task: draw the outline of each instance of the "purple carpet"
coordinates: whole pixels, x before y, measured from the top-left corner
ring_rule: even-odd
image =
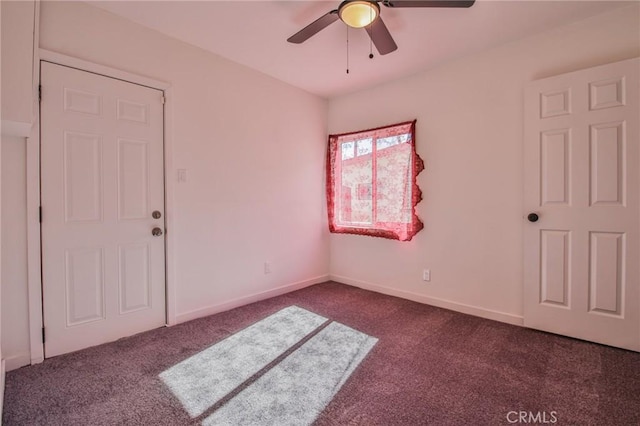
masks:
[[[640,425],[640,354],[491,321],[329,282],[205,318],[168,328],[162,328],[96,347],[50,359],[41,364],[11,371],[6,376],[3,425],[186,425],[203,423],[203,417],[191,417],[179,399],[159,376],[220,342],[286,308],[296,306],[377,341],[349,372],[330,401],[315,420],[316,425],[495,425],[545,423],[564,425]],[[245,381],[223,403],[208,409],[206,424],[217,424],[224,407],[244,394],[251,395],[242,402],[251,405],[251,398],[259,399],[257,383],[280,385],[305,357],[304,348],[323,343],[312,336],[300,349],[286,352],[261,372],[264,376]],[[300,405],[307,395],[301,395],[292,403]],[[272,378],[270,370],[280,368]]]

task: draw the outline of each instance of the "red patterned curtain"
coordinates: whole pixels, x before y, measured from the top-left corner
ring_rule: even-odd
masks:
[[[415,151],[415,119],[414,121],[368,130],[329,136],[327,155],[327,194],[329,226],[331,232],[365,235],[408,241],[423,228],[423,224],[416,215],[415,208],[422,198],[421,191],[417,184],[417,176],[424,168],[423,161]]]

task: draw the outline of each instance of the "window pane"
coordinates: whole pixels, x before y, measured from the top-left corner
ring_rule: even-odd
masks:
[[[354,158],[355,155],[354,150],[355,146],[355,142],[346,142],[341,144],[342,158],[342,160],[353,158]]]
[[[354,226],[371,224],[373,220],[372,181],[373,170],[372,165],[372,159],[369,155],[368,157],[359,157],[342,162],[341,167],[342,171],[341,176],[341,189],[339,213],[340,222],[350,224]]]
[[[365,139],[357,141],[357,154],[358,156],[365,155],[372,153],[372,138],[367,138],[369,139]]]
[[[402,135],[392,136],[377,139],[376,146],[377,150],[381,150],[400,144],[409,142],[410,138],[410,134],[400,134]]]
[[[377,174],[376,187],[377,193],[377,222],[411,223],[411,189],[412,185],[411,174],[411,158],[412,154],[410,145],[398,142],[394,145],[389,145],[387,150],[378,153],[376,170]],[[397,141],[401,139],[395,137]]]

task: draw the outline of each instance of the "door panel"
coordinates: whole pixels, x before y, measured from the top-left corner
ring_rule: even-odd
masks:
[[[524,221],[524,322],[525,326],[628,349],[640,350],[640,288],[639,260],[640,196],[639,171],[640,156],[638,123],[640,91],[639,86],[640,60],[633,59],[532,82],[525,90],[524,184],[525,217],[533,211],[540,216],[537,222]]]
[[[624,233],[610,232],[590,232],[590,263],[591,267],[589,281],[589,312],[596,312],[619,316],[622,315],[623,271],[626,265],[624,253],[625,243]]]
[[[542,196],[541,205],[561,204],[565,205],[569,204],[569,168],[571,149],[570,151],[571,135],[569,129],[560,129],[541,133],[541,174]]]
[[[569,255],[570,251],[570,232],[557,230],[545,230],[541,232],[541,282],[540,286],[541,294],[540,303],[568,307],[570,259]]]
[[[65,326],[70,327],[104,319],[104,252],[102,248],[65,250],[65,274],[66,312],[67,320]]]
[[[590,194],[591,205],[624,205],[625,181],[624,165],[627,161],[624,139],[624,121],[591,125],[590,150],[591,163],[590,168]]]
[[[164,211],[163,126],[162,91],[47,62],[41,62],[42,101],[41,106],[41,180],[43,219],[42,224],[44,321],[46,330],[45,355],[49,357],[110,341],[165,324],[164,236],[152,236],[153,227],[164,229],[164,218],[152,218],[153,210]]]
[[[117,195],[119,220],[146,219],[148,212],[148,164],[149,160],[148,149],[148,142],[128,139],[118,138],[118,197]]]
[[[149,249],[148,244],[131,244],[119,247],[119,281],[120,303],[120,314],[148,308],[150,306],[151,294],[151,287],[149,270],[150,266]]]
[[[79,222],[101,222],[103,215],[102,203],[104,198],[102,192],[102,138],[98,135],[87,134],[65,131],[63,145],[64,189],[63,194],[65,210],[65,219],[66,223]]]

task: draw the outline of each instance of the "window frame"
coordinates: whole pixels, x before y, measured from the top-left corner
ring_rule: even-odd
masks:
[[[409,121],[360,131],[329,135],[327,149],[326,174],[327,204],[330,233],[339,233],[371,236],[404,241],[408,241],[425,226],[416,214],[416,206],[422,199],[422,193],[417,182],[417,176],[424,168],[424,163],[416,151],[415,143],[416,135],[416,120]],[[410,217],[408,222],[378,222],[377,192],[378,194],[377,165],[381,151],[387,151],[382,155],[389,155],[397,147],[402,147],[406,143],[410,148],[410,163],[408,168],[407,191],[410,191]],[[343,201],[342,192],[342,166],[344,161],[356,161],[367,156],[371,156],[371,221],[358,224],[350,221],[345,222],[340,216],[343,211],[340,205]],[[409,133],[408,141],[388,146],[381,149],[377,148],[378,140],[388,137],[404,135]],[[358,141],[371,139],[371,150],[358,156]],[[343,146],[353,141],[353,156],[343,158]],[[351,198],[360,194],[359,183],[355,190],[350,192]]]

